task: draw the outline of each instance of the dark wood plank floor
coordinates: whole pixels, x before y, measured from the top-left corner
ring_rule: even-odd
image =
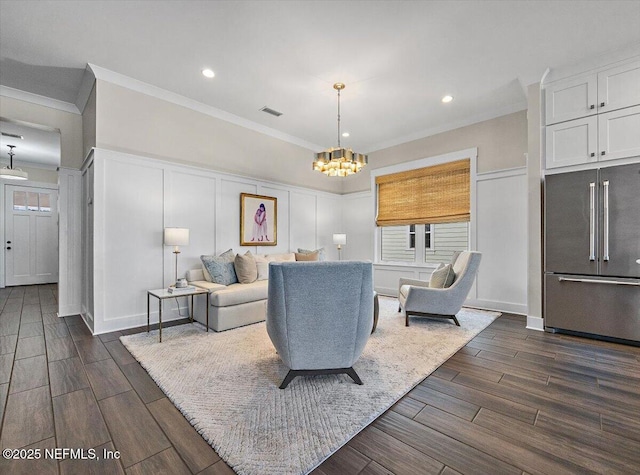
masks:
[[[315,475],[503,473],[515,474],[640,473],[640,348],[527,330],[523,317],[504,314],[389,410],[315,470]],[[1,448],[79,448],[122,452],[119,460],[68,460],[0,461],[0,473],[40,473],[222,474],[233,473],[187,422],[117,339],[124,333],[142,332],[142,328],[92,337],[78,316],[58,319],[54,312],[56,287],[47,285],[1,289],[0,294],[0,408],[2,419],[0,438]]]

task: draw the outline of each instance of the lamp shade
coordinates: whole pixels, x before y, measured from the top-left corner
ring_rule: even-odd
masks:
[[[181,228],[169,227],[164,229],[164,244],[171,246],[185,246],[189,245],[189,228]]]
[[[337,245],[345,245],[347,242],[347,238],[346,234],[333,234],[333,243]]]

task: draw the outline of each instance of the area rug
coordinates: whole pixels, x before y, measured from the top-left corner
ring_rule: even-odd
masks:
[[[409,327],[405,327],[403,314],[397,313],[397,299],[380,298],[380,315],[377,329],[368,342],[363,354],[354,366],[364,383],[361,387],[344,375],[298,377],[283,391],[278,387],[288,370],[278,357],[267,334],[264,322],[220,333],[207,332],[201,324],[189,324],[163,329],[163,343],[158,343],[157,331],[121,337],[122,342],[147,371],[169,398],[203,437],[237,473],[246,475],[297,474],[308,473],[380,415],[493,321],[500,314],[465,308],[458,314],[459,328],[449,321],[413,318]]]

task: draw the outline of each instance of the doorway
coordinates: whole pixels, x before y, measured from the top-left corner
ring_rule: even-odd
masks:
[[[0,117],[0,167],[8,167],[13,160],[12,168],[21,169],[27,180],[0,178],[0,239],[3,239],[3,248],[0,254],[0,287],[39,284],[57,283],[59,278],[59,249],[58,168],[60,164],[60,130],[36,124]]]
[[[58,233],[57,204],[58,194],[55,188],[15,185],[5,185],[5,286],[58,283]]]

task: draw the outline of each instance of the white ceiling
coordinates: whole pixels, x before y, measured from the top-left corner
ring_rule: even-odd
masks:
[[[336,144],[336,99],[332,84],[338,80],[347,84],[342,96],[342,125],[352,136],[341,141],[357,151],[369,151],[457,125],[526,108],[525,86],[541,79],[546,69],[564,66],[640,42],[640,1],[236,1],[0,1],[0,84],[74,103],[87,62],[182,95],[325,148]],[[265,105],[284,113],[278,119],[259,111]],[[217,76],[209,81],[199,73],[204,66],[212,68]],[[439,101],[446,93],[456,97],[449,105]]]

